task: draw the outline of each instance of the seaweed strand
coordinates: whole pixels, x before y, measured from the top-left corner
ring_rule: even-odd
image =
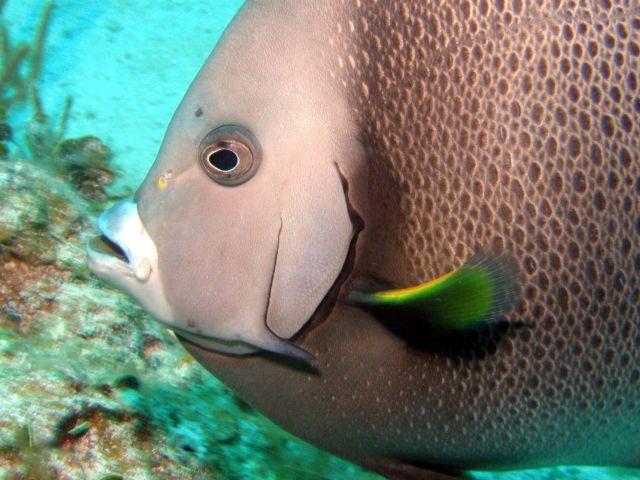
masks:
[[[39,22],[38,27],[34,41],[34,48],[31,63],[31,67],[29,75],[30,80],[35,81],[39,78],[43,61],[44,47],[47,33],[51,18],[52,11],[54,6],[53,2],[49,1],[46,4]]]
[[[20,65],[29,52],[29,48],[27,44],[23,44],[17,49],[13,55],[11,55],[7,63],[2,70],[0,78],[0,92],[2,92],[9,84],[17,73]]]
[[[11,45],[8,31],[5,26],[0,24],[0,54],[2,58],[3,63],[5,63],[10,54],[11,50]]]
[[[64,137],[66,130],[71,108],[73,104],[73,96],[68,95],[65,100],[64,106],[59,118],[57,132],[56,137],[58,141],[61,141]]]

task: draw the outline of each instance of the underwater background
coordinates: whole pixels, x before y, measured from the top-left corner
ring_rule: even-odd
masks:
[[[377,479],[381,478],[297,440],[258,414],[197,364],[171,335],[128,298],[91,277],[85,263],[84,243],[95,234],[95,216],[118,199],[130,196],[153,162],[169,120],[184,92],[242,1],[238,0],[58,0],[55,4],[39,0],[0,0],[0,479],[70,479],[107,480],[128,479]],[[472,472],[471,477],[481,479],[640,479],[640,472],[631,469],[563,467],[502,473]]]

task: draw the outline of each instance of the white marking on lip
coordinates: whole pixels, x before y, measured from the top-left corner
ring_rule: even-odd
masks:
[[[171,327],[175,325],[173,313],[164,293],[164,288],[159,274],[157,249],[138,215],[136,203],[129,201],[123,201],[117,203],[98,218],[98,226],[105,237],[119,247],[125,253],[126,261],[115,255],[95,249],[91,245],[87,245],[88,266],[96,276],[129,294],[144,308],[160,321]]]
[[[98,218],[98,226],[103,235],[120,248],[124,253],[128,261],[128,266],[138,280],[144,282],[150,277],[152,265],[157,264],[157,252],[153,243],[139,217],[136,204],[130,201],[122,201],[117,203]]]
[[[108,271],[122,275],[132,277],[136,276],[135,275],[129,264],[116,256],[96,250],[89,245],[87,245],[86,249],[88,257],[88,263],[89,267],[94,273],[100,277]]]

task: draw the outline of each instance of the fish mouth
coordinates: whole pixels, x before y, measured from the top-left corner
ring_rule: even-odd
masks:
[[[136,277],[138,281],[145,282],[149,279],[152,270],[157,264],[157,251],[138,214],[136,203],[131,201],[120,201],[99,216],[97,224],[102,236],[93,239],[87,246],[89,266],[98,276],[113,276],[109,273]]]
[[[129,260],[124,251],[118,244],[112,241],[106,235],[102,234],[94,238],[89,242],[88,247],[90,249],[95,253],[99,253],[105,255],[116,258],[124,263],[129,264]]]

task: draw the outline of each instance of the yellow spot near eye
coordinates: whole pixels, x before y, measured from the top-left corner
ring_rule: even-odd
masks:
[[[167,178],[163,175],[160,175],[157,179],[156,185],[159,190],[165,190],[168,186],[168,182]]]

